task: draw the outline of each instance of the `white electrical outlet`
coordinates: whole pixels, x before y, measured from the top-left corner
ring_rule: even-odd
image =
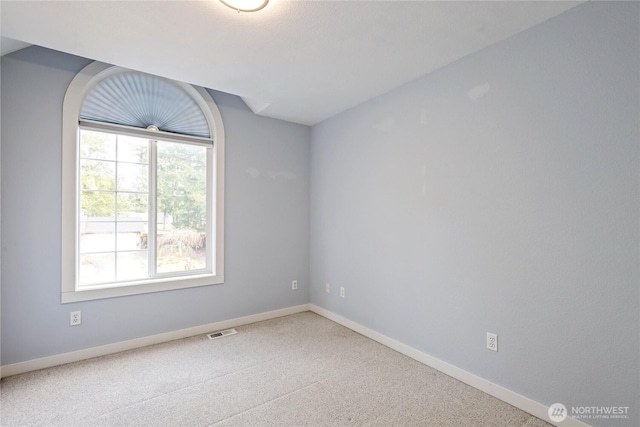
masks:
[[[326,293],[330,293],[331,291],[331,287],[329,283],[326,283],[325,285],[325,289]]]
[[[297,290],[298,288],[298,284],[297,280],[293,280],[292,282],[292,286],[291,289],[293,290]]]
[[[340,287],[340,297],[343,298],[345,297],[345,289],[344,287]]]
[[[487,349],[498,352],[498,338],[497,334],[490,333],[486,333],[486,345]]]
[[[72,311],[74,312],[70,312],[70,326],[76,326],[81,324],[81,311]]]

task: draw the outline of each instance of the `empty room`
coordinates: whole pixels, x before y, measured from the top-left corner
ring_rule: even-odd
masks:
[[[140,1],[1,1],[0,6],[0,247],[0,425],[7,426],[598,426],[640,426],[640,1],[316,1],[260,0]]]

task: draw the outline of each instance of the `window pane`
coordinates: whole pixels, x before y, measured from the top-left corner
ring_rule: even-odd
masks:
[[[148,256],[147,251],[135,251],[131,252],[117,252],[117,281],[144,279],[149,277],[148,268]]]
[[[114,197],[115,193],[109,192],[103,192],[83,191],[80,196],[81,221],[96,221],[113,220],[115,213],[115,206]]]
[[[115,250],[115,222],[80,222],[80,253],[99,252],[110,252]]]
[[[146,139],[120,135],[118,138],[117,160],[123,162],[148,164],[149,141]]]
[[[207,266],[205,261],[206,253],[206,244],[205,233],[190,230],[181,229],[165,232],[158,231],[157,246],[157,273],[164,273],[198,269],[203,269]]]
[[[147,241],[147,233],[148,225],[144,222],[117,222],[117,250],[119,251],[126,250],[124,251],[146,249]]]
[[[115,253],[107,253],[105,254],[88,254],[80,256],[80,286],[94,284],[110,282],[115,280]]]
[[[207,147],[159,141],[157,145],[157,194],[158,216],[157,249],[157,272],[162,273],[206,268],[206,245],[205,237],[207,216],[206,207],[207,184],[206,179],[206,167]]]
[[[148,221],[148,195],[144,193],[117,193],[117,213],[118,221]]]
[[[81,159],[80,164],[81,169],[80,172],[81,188],[84,190],[115,190],[115,163],[111,161],[104,161]]]
[[[144,165],[118,162],[117,181],[117,191],[146,192],[148,191],[148,166]]]
[[[107,160],[115,160],[116,156],[116,135],[86,130],[82,130],[80,140],[80,157],[83,158],[102,159]]]

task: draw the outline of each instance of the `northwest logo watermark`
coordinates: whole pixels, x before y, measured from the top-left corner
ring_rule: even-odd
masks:
[[[548,411],[548,415],[551,420],[555,422],[561,422],[565,420],[567,416],[567,408],[561,403],[554,403],[549,407]]]
[[[548,415],[550,420],[559,423],[563,421],[569,416],[576,420],[585,419],[591,420],[598,419],[612,420],[621,419],[628,419],[629,406],[577,406],[571,407],[571,411],[568,411],[566,407],[561,403],[553,403],[548,409]]]

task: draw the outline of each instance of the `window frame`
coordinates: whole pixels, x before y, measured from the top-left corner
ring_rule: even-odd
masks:
[[[99,82],[112,75],[131,70],[99,62],[93,62],[80,71],[71,82],[64,97],[62,116],[62,155],[61,282],[61,302],[66,303],[164,291],[219,284],[224,283],[224,130],[221,115],[215,103],[207,91],[203,88],[173,81],[197,103],[207,120],[213,142],[211,168],[208,168],[208,182],[211,187],[212,196],[210,200],[212,204],[210,211],[211,235],[215,243],[211,248],[210,262],[213,272],[188,276],[180,275],[117,283],[90,288],[80,289],[77,282],[79,252],[78,251],[79,155],[78,150],[80,130],[83,122],[80,118],[80,112],[85,98]],[[160,140],[181,142],[182,136],[162,131],[154,132],[130,127],[93,122],[89,127],[95,130],[101,126],[113,133],[115,129],[122,128],[122,134]]]

